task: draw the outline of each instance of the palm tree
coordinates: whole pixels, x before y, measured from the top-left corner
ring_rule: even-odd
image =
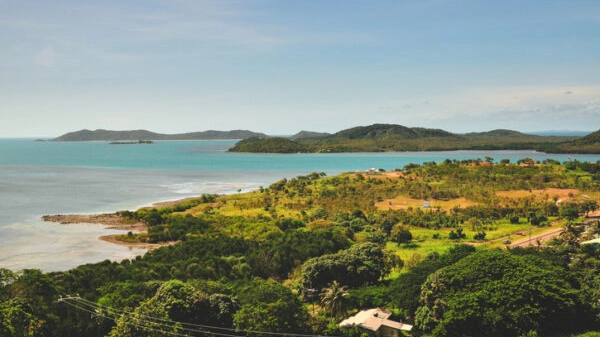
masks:
[[[562,231],[559,236],[563,241],[566,245],[570,246],[575,247],[579,246],[579,236],[582,232],[582,229],[578,226],[577,226],[570,222],[569,222],[563,227],[563,231]]]
[[[321,303],[322,307],[323,307],[330,311],[332,318],[338,317],[343,314],[343,299],[349,294],[346,290],[346,286],[340,285],[338,281],[334,280],[333,282],[329,283],[327,287],[322,290],[320,295]]]

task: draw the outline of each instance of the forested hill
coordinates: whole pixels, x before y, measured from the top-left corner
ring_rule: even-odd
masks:
[[[389,124],[374,124],[369,126],[362,126],[346,129],[333,134],[307,138],[299,137],[290,139],[278,138],[256,138],[242,140],[229,150],[233,152],[265,152],[278,153],[301,152],[371,152],[404,151],[485,150],[535,150],[547,152],[579,152],[583,150],[587,153],[600,153],[600,145],[595,138],[590,139],[591,144],[574,142],[581,137],[569,136],[545,136],[525,134],[516,131],[499,129],[486,132],[459,134],[452,133],[444,130],[415,127],[411,128],[399,125]]]
[[[370,126],[360,126],[340,131],[334,134],[332,138],[345,139],[396,139],[400,140],[405,139],[413,139],[435,137],[448,138],[459,137],[447,131],[438,129],[416,128],[409,128],[401,125],[385,124],[374,124]]]
[[[95,130],[89,130],[85,129],[79,131],[67,133],[52,140],[55,141],[117,141],[140,140],[192,140],[215,139],[243,139],[253,137],[267,137],[262,133],[258,133],[246,130],[217,131],[211,130],[199,132],[172,134],[166,134],[156,133],[145,130],[116,131],[99,129]]]
[[[600,129],[598,131],[591,133],[586,136],[577,139],[570,142],[561,143],[548,145],[547,152],[584,153],[600,153]]]

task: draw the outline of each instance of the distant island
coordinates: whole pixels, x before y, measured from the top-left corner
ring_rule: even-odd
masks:
[[[584,136],[555,136],[527,134],[515,131],[499,129],[486,132],[476,132],[464,134],[457,134],[442,130],[416,127],[411,128],[399,125],[389,124],[375,124],[368,126],[360,126],[343,130],[333,134],[320,134],[303,131],[291,137],[254,137],[241,140],[228,151],[235,152],[260,153],[331,153],[354,152],[384,152],[429,151],[477,150],[532,150],[549,153],[586,153],[593,154],[600,153],[600,130]]]
[[[113,141],[108,144],[115,145],[120,145],[139,144],[153,144],[153,141],[149,140],[139,140],[135,141]]]
[[[500,129],[484,132],[477,132],[458,134],[439,129],[416,127],[409,127],[393,124],[374,124],[369,126],[359,126],[343,130],[332,134],[308,131],[301,131],[291,136],[269,136],[265,134],[246,130],[217,131],[213,130],[175,134],[164,134],[143,130],[115,131],[101,129],[93,130],[86,129],[65,134],[49,141],[107,141],[113,144],[149,144],[153,141],[170,140],[212,140],[216,139],[233,140],[241,140],[227,151],[249,153],[320,153],[438,151],[473,150],[532,150],[549,153],[567,153],[600,154],[600,129],[584,136],[572,134],[552,135],[528,134],[510,130]]]
[[[254,137],[267,137],[267,134],[243,130],[220,131],[210,130],[201,132],[197,132],[174,134],[164,134],[143,130],[116,131],[100,129],[94,130],[89,130],[86,129],[68,133],[53,139],[50,141],[94,141],[131,142],[137,142],[140,140],[152,141],[163,140],[200,140],[223,139],[242,139]]]

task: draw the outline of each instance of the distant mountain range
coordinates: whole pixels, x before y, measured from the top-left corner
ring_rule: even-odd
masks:
[[[415,127],[411,128],[393,124],[375,124],[368,126],[360,126],[347,129],[332,134],[307,131],[302,131],[290,137],[271,137],[265,134],[244,130],[218,131],[211,130],[200,132],[173,134],[163,134],[142,130],[119,131],[103,130],[82,130],[65,134],[51,141],[104,141],[117,142],[157,140],[182,140],[241,139],[229,152],[266,153],[308,153],[331,152],[380,152],[403,151],[439,151],[462,150],[533,150],[551,153],[600,153],[600,130],[586,135],[579,133],[575,134],[571,131],[548,131],[550,135],[528,134],[510,130],[500,129],[484,132],[477,132],[458,134],[439,129]]]
[[[263,133],[258,133],[245,130],[219,131],[210,130],[208,131],[187,133],[173,134],[166,134],[156,133],[145,130],[115,131],[99,129],[93,131],[85,129],[83,130],[68,133],[53,139],[53,141],[127,141],[150,140],[198,140],[221,139],[243,139],[253,137],[268,137]]]
[[[552,153],[600,153],[600,130],[583,137],[570,135],[562,136],[535,135],[509,130],[500,129],[484,132],[476,132],[464,134],[457,134],[439,129],[419,128],[411,128],[400,125],[388,124],[374,124],[369,126],[360,126],[351,128],[332,134],[320,134],[303,131],[289,138],[285,137],[255,137],[242,140],[229,150],[235,152],[266,153],[308,153],[331,152],[380,152],[403,151],[439,151],[462,150],[533,150]]]

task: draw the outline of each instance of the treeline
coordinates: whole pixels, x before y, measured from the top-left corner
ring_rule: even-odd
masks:
[[[148,233],[123,235],[122,240],[155,242],[178,241],[131,260],[88,264],[63,272],[43,273],[37,270],[10,271],[0,268],[0,336],[148,336],[261,335],[269,333],[350,336],[374,335],[367,330],[339,328],[339,321],[363,308],[380,307],[393,311],[393,319],[415,325],[411,335],[452,336],[477,335],[483,331],[489,336],[562,336],[600,329],[600,245],[580,245],[582,237],[600,233],[599,221],[582,223],[587,213],[598,209],[597,198],[600,192],[597,163],[547,161],[539,164],[525,158],[517,163],[488,159],[472,161],[412,164],[393,172],[349,173],[329,178],[320,172],[279,181],[253,192],[226,196],[206,195],[169,207],[119,212],[122,216],[146,222]],[[551,219],[565,221],[565,232],[549,244],[527,249],[498,250],[459,243],[476,240],[483,241],[497,227],[525,223],[541,227]],[[578,188],[589,198],[575,196],[560,203],[552,197],[500,198],[496,192],[547,188]],[[449,208],[427,207],[388,208],[386,201],[401,196],[423,200],[452,200],[461,197],[474,203],[470,206]],[[411,230],[428,229],[432,236],[422,238],[450,248],[401,260],[397,249],[415,250],[422,242],[415,242]]]

